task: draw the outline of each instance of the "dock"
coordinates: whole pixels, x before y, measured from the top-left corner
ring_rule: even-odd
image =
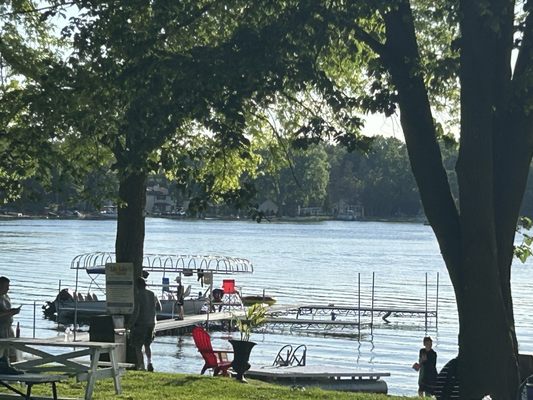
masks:
[[[436,309],[420,308],[397,305],[393,306],[358,306],[327,304],[301,304],[297,305],[271,307],[263,331],[269,331],[284,330],[306,332],[334,334],[336,332],[343,335],[347,333],[361,335],[361,330],[369,328],[372,332],[376,317],[381,319],[386,324],[390,323],[389,318],[414,318],[423,319],[426,330],[430,319],[434,319],[436,324],[438,314]]]
[[[318,331],[321,327],[324,333],[336,330],[351,329],[354,335],[353,328],[357,329],[357,333],[360,337],[362,328],[369,327],[372,335],[375,319],[380,319],[386,324],[392,323],[389,318],[397,320],[411,318],[418,324],[422,319],[424,328],[427,332],[430,323],[434,322],[436,328],[438,321],[439,283],[439,276],[437,272],[434,296],[429,289],[433,286],[429,283],[427,272],[425,278],[425,293],[419,297],[399,297],[396,291],[386,291],[377,296],[376,294],[375,273],[372,273],[371,287],[361,290],[361,274],[358,273],[357,285],[354,289],[354,296],[348,299],[320,304],[311,303],[286,306],[275,305],[269,309],[267,322],[267,326],[280,328],[290,326],[290,330],[311,331]]]
[[[282,331],[286,329],[290,332],[330,334],[344,336],[348,333],[350,333],[352,337],[354,333],[360,334],[361,328],[367,328],[369,324],[361,324],[356,321],[335,321],[320,319],[290,318],[267,318],[265,322],[265,332],[270,330],[274,331],[278,330]]]
[[[207,314],[186,315],[183,320],[173,319],[166,319],[157,321],[154,330],[155,333],[161,334],[164,332],[180,330],[185,330],[199,324],[202,324],[214,322],[229,321],[236,317],[240,317],[244,316],[244,311],[240,310],[236,310],[233,312],[215,312]]]
[[[247,377],[275,383],[293,386],[295,385],[307,387],[312,386],[316,386],[326,390],[336,390],[356,392],[360,391],[386,394],[388,389],[385,381],[380,378],[391,376],[389,372],[362,371],[349,368],[343,368],[313,365],[307,365],[305,366],[273,366],[253,367],[245,373]]]
[[[437,311],[433,310],[409,308],[395,307],[373,307],[341,306],[336,306],[335,304],[321,305],[312,305],[302,305],[297,308],[297,316],[310,316],[315,317],[319,316],[323,317],[332,316],[337,317],[342,316],[347,317],[351,316],[355,317],[360,315],[363,316],[369,316],[373,315],[382,318],[386,323],[388,317],[392,316],[401,317],[411,317],[420,315],[426,318],[437,318]]]

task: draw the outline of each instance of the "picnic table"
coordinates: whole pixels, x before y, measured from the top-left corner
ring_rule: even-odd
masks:
[[[14,348],[23,353],[32,354],[32,358],[16,362],[11,364],[18,369],[34,373],[42,373],[48,371],[58,372],[74,376],[79,381],[87,381],[84,400],[91,400],[96,380],[113,377],[116,394],[121,394],[121,372],[116,356],[116,348],[121,345],[117,343],[82,341],[60,341],[47,339],[27,338],[9,338],[0,340],[0,348]],[[99,369],[99,359],[101,354],[109,354],[110,365]],[[90,362],[88,366],[80,358],[90,356]],[[19,375],[20,381],[24,381],[23,375]]]

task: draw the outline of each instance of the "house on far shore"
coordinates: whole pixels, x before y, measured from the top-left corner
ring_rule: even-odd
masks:
[[[332,213],[335,219],[340,220],[344,220],[351,221],[360,220],[364,218],[364,207],[360,205],[351,205],[341,200],[336,205],[333,209]]]
[[[322,207],[302,207],[298,206],[298,216],[303,217],[316,216],[314,217],[321,216],[325,216],[326,214],[323,209]]]
[[[258,210],[268,216],[278,215],[277,214],[279,209],[276,203],[269,199],[268,199],[259,205]]]
[[[169,212],[173,210],[174,204],[167,188],[159,186],[157,183],[155,186],[147,187],[146,194],[146,209],[147,214],[157,215]]]

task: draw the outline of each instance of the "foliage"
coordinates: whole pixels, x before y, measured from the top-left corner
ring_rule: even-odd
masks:
[[[158,184],[169,189],[177,208],[188,205],[189,216],[212,215],[215,208],[217,215],[242,215],[248,210],[253,218],[265,218],[256,207],[269,198],[279,206],[278,215],[295,216],[299,207],[320,207],[327,215],[342,204],[363,206],[367,218],[408,218],[420,216],[422,212],[417,189],[409,166],[405,144],[397,139],[376,136],[367,155],[356,152],[349,152],[341,146],[321,144],[311,146],[307,151],[292,149],[284,156],[278,141],[260,144],[264,147],[255,156],[260,158],[260,163],[234,182],[234,188],[217,191],[214,187],[222,187],[216,180],[223,179],[224,173],[212,174],[211,179],[206,179],[210,169],[202,161],[200,153],[196,160],[181,158],[183,165],[179,174],[149,175],[149,185]],[[20,212],[39,212],[50,203],[57,203],[60,209],[90,210],[91,204],[98,208],[98,199],[113,200],[119,184],[111,170],[94,166],[94,171],[88,172],[82,182],[70,175],[69,169],[52,170],[54,177],[50,187],[43,187],[37,180],[24,183],[20,200],[8,206]],[[443,153],[444,161],[448,166],[451,180],[457,152],[452,148]],[[532,191],[525,199],[525,204],[533,195]],[[457,193],[456,182],[453,191]],[[88,202],[85,207],[82,202]]]
[[[237,328],[239,329],[240,333],[240,340],[245,341],[249,341],[252,330],[260,325],[265,322],[266,318],[266,314],[268,310],[268,306],[260,303],[256,303],[246,308],[244,316],[234,316],[233,319]]]
[[[533,242],[533,236],[527,233],[532,229],[533,225],[533,219],[526,217],[521,217],[517,229],[518,233],[522,236],[522,243],[515,246],[514,250],[514,254],[523,264],[533,254],[533,250],[532,246]]]
[[[200,133],[215,141],[203,154],[202,162],[217,171],[230,171],[224,152],[247,159],[251,153],[250,122],[274,105],[296,110],[294,122],[280,132],[293,136],[296,147],[305,149],[324,140],[343,144],[351,149],[370,145],[359,133],[361,119],[354,111],[392,113],[399,111],[409,157],[428,221],[433,227],[455,291],[460,319],[459,346],[460,351],[459,378],[464,398],[480,398],[489,393],[496,398],[513,399],[518,385],[518,354],[510,282],[510,269],[516,225],[533,152],[533,79],[533,18],[531,1],[453,0],[435,3],[428,0],[316,1],[249,2],[163,1],[121,3],[120,7],[92,0],[74,1],[81,11],[63,33],[72,41],[73,53],[63,62],[32,57],[31,46],[8,48],[3,41],[2,55],[8,54],[19,73],[36,79],[35,71],[47,72],[46,94],[35,108],[37,120],[50,120],[43,129],[36,123],[40,137],[50,138],[50,132],[67,132],[88,142],[95,139],[113,153],[126,208],[118,214],[117,257],[132,258],[140,265],[144,235],[143,186],[148,172],[161,168],[161,147],[173,138],[184,154],[201,152],[201,147],[190,145],[190,138]],[[459,202],[454,196],[438,139],[450,137],[455,120],[459,122],[460,140],[456,172]],[[203,175],[205,192],[218,187],[212,173]],[[451,115],[448,125],[438,119],[442,109]],[[234,186],[238,180],[225,178],[218,182]],[[381,181],[380,168],[375,168],[374,182]],[[282,110],[275,108],[271,125]],[[232,195],[242,188],[228,188]]]

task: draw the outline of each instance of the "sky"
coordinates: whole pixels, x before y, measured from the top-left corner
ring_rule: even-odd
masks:
[[[363,130],[363,134],[367,136],[374,136],[379,135],[389,137],[393,137],[400,140],[404,141],[404,137],[400,123],[400,118],[396,114],[390,117],[386,117],[381,114],[373,114],[364,116],[366,122]]]

